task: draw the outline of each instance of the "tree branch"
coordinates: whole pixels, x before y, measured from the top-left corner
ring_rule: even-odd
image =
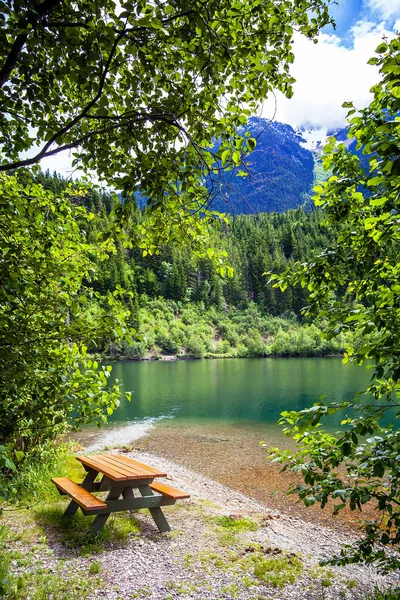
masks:
[[[26,31],[17,35],[5,62],[0,71],[0,89],[8,79],[17,62],[24,47],[27,41],[30,31]],[[45,0],[34,9],[28,12],[27,16],[20,20],[18,27],[19,30],[25,30],[30,26],[34,30],[38,22],[39,18],[48,13],[61,1],[59,0]]]
[[[11,163],[0,165],[0,172],[8,171],[22,167],[30,166],[45,158],[52,156],[64,151],[73,149],[80,146],[84,142],[90,139],[92,136],[104,134],[116,129],[127,127],[131,124],[132,120],[124,119],[123,120],[103,128],[96,129],[70,143],[58,147],[53,150],[46,150],[48,144],[37,154],[33,157]],[[181,130],[185,131],[180,125],[172,120],[170,115],[147,115],[137,119],[137,121],[154,120],[161,120]]]

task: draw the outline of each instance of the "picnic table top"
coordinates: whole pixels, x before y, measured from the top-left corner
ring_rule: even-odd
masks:
[[[153,479],[157,477],[166,477],[166,473],[122,455],[102,454],[94,455],[83,455],[75,457],[86,467],[95,470],[103,474],[110,479],[116,481],[127,481],[149,479]]]

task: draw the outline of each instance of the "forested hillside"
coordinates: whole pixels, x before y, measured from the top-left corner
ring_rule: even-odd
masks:
[[[226,224],[217,221],[209,229],[211,245],[226,252],[233,269],[233,277],[222,277],[217,274],[211,258],[205,255],[199,258],[189,247],[170,243],[159,248],[157,253],[144,256],[139,247],[127,248],[119,241],[115,239],[115,253],[111,253],[107,261],[94,258],[97,266],[96,278],[84,282],[97,295],[84,307],[94,318],[106,295],[120,286],[127,291],[123,301],[131,314],[129,321],[137,332],[133,343],[116,347],[104,341],[104,347],[94,346],[90,350],[100,352],[107,351],[114,357],[140,358],[160,355],[215,356],[316,355],[344,351],[345,336],[332,344],[319,340],[320,328],[314,323],[305,323],[300,313],[306,302],[306,291],[301,288],[288,288],[284,292],[271,286],[265,272],[279,273],[294,261],[307,259],[320,248],[326,247],[333,232],[322,227],[323,215],[321,211],[306,212],[300,208],[285,213],[262,213],[253,216],[243,215],[233,218]],[[109,194],[92,189],[83,196],[71,198],[72,202],[83,203],[94,218],[84,223],[84,233],[88,242],[95,243],[112,229],[114,206],[120,201]],[[35,179],[46,188],[58,191],[67,186],[67,182],[56,175],[39,173]],[[141,221],[145,215],[137,209],[127,235],[133,235],[133,224]]]

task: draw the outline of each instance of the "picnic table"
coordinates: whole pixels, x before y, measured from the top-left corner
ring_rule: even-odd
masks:
[[[178,500],[191,497],[187,493],[160,482],[154,480],[168,475],[164,472],[120,454],[97,454],[95,455],[81,455],[76,457],[82,464],[86,471],[86,475],[81,483],[77,483],[66,477],[53,478],[51,481],[56,485],[60,494],[68,496],[72,499],[63,515],[73,516],[80,507],[84,515],[96,515],[91,528],[92,532],[97,534],[103,527],[111,513],[119,511],[134,511],[145,508],[149,509],[157,527],[160,532],[170,531],[170,527],[161,507],[174,504]],[[91,493],[109,492],[104,500]]]

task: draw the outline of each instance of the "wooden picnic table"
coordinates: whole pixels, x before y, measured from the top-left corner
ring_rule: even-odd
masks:
[[[190,495],[163,483],[155,482],[155,478],[166,477],[166,473],[120,454],[77,455],[77,460],[81,462],[87,472],[83,481],[79,484],[66,477],[55,478],[51,479],[62,495],[67,495],[72,499],[63,515],[73,516],[80,507],[84,515],[96,515],[91,528],[94,533],[98,533],[102,529],[111,513],[119,511],[133,511],[144,508],[148,508],[160,532],[170,531],[170,526],[160,507],[175,504],[176,500],[190,497]],[[103,501],[91,492],[109,492]]]

